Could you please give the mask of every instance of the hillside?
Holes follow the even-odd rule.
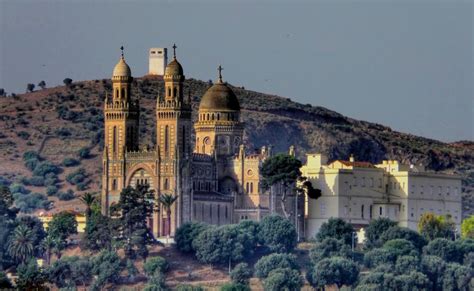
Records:
[[[248,149],[257,148],[269,144],[273,145],[275,152],[286,151],[291,143],[296,146],[298,155],[303,159],[306,152],[322,152],[328,154],[330,159],[343,158],[347,159],[351,153],[359,160],[379,162],[383,159],[396,159],[409,163],[426,165],[427,169],[462,175],[465,195],[464,200],[464,215],[473,213],[474,201],[472,194],[474,187],[474,142],[470,141],[447,143],[394,131],[383,125],[352,119],[325,108],[299,104],[287,98],[255,92],[236,87],[234,90],[241,103],[243,120],[246,127],[245,141]],[[106,93],[111,94],[111,81],[107,79],[90,81],[76,82],[71,85],[45,89],[12,97],[0,97],[0,177],[11,182],[28,180],[33,174],[26,166],[23,157],[24,152],[31,151],[39,152],[41,159],[59,166],[66,157],[78,159],[81,164],[68,167],[61,166],[53,183],[60,191],[64,192],[71,188],[77,195],[83,192],[78,190],[77,183],[66,182],[66,177],[71,173],[83,168],[80,190],[87,191],[99,191],[100,185],[103,116],[102,112],[103,100]],[[159,78],[136,78],[134,82],[132,93],[135,98],[139,96],[142,108],[140,130],[144,146],[153,146],[155,127],[154,109],[157,95],[163,93],[163,81]],[[207,82],[191,79],[185,82],[185,92],[190,92],[195,110],[202,95],[209,86]],[[75,199],[68,201],[60,201],[52,194],[49,199],[55,202],[56,209],[60,207],[81,209],[82,205]],[[80,160],[77,151],[86,147],[91,149],[91,155]],[[46,186],[30,186],[36,183],[26,183],[32,192],[45,193]]]

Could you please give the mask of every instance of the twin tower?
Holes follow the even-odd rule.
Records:
[[[113,92],[111,97],[106,97],[104,108],[104,138],[102,196],[102,212],[108,216],[110,206],[118,201],[123,188],[140,184],[147,184],[157,195],[170,194],[179,197],[172,210],[171,222],[166,216],[166,211],[160,211],[150,220],[155,236],[172,235],[177,227],[186,221],[197,220],[215,224],[232,223],[234,219],[235,193],[243,191],[243,178],[235,174],[236,164],[235,157],[242,153],[243,126],[240,121],[240,107],[238,99],[232,90],[222,79],[220,65],[218,79],[201,98],[197,121],[193,125],[191,100],[184,97],[183,83],[185,79],[183,69],[176,57],[176,46],[173,45],[174,57],[166,67],[163,78],[165,91],[156,101],[156,147],[152,150],[139,150],[139,129],[140,107],[138,100],[131,97],[132,74],[123,54],[113,70],[112,82]],[[193,127],[195,132],[195,141],[190,140]],[[239,165],[239,171],[243,170],[244,165]],[[258,173],[255,179],[258,185]],[[220,181],[226,181],[224,186]],[[254,170],[258,172],[258,165]]]

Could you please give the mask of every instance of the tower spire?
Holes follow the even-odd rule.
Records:
[[[218,69],[218,81],[219,83],[223,83],[222,77],[222,73],[223,67],[220,65],[219,64],[217,71]]]
[[[124,59],[124,49],[123,44],[120,48],[121,52],[121,58]]]
[[[176,44],[173,44],[173,48],[172,46],[173,50],[173,56],[174,54],[173,58],[176,59],[176,48],[177,48]]]

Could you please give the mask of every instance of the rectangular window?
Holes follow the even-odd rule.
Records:
[[[379,207],[379,215],[381,216],[383,212],[383,211],[382,207]]]

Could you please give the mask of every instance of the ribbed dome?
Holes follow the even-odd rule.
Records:
[[[183,69],[181,65],[177,60],[175,57],[167,66],[165,70],[165,75],[170,75],[179,76],[183,75]]]
[[[234,92],[226,84],[222,82],[218,82],[208,89],[202,98],[199,106],[199,110],[224,111],[240,111],[240,105],[238,100]]]
[[[123,57],[121,57],[119,61],[114,68],[113,72],[113,76],[116,77],[131,77],[131,70],[127,63],[125,61]]]

